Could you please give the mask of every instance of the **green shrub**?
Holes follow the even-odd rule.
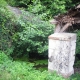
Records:
[[[5,53],[4,54],[1,50],[0,53],[0,80],[79,80],[80,73],[79,75],[78,73],[73,75],[69,78],[66,79],[61,76],[62,75],[57,75],[56,72],[52,73],[49,72],[45,70],[43,71],[35,70],[35,68],[33,68],[34,64],[34,63],[19,61],[13,61],[6,56]]]
[[[4,52],[0,51],[0,64],[2,64],[10,59],[8,57]]]
[[[5,51],[7,53],[7,55],[11,54],[13,51],[14,47],[12,46],[12,43],[13,43],[13,39],[12,39],[13,34],[15,34],[15,30],[17,29],[15,27],[17,26],[15,25],[16,23],[15,23],[15,18],[14,16],[8,8],[7,6],[9,5],[4,0],[0,0],[0,50]],[[14,24],[15,23],[15,24]]]
[[[9,5],[14,6],[23,7],[30,12],[34,13],[40,16],[41,17],[43,18],[41,19],[47,20],[58,14],[63,13],[67,10],[74,6],[75,6],[75,5],[80,3],[79,1],[67,0],[6,0]]]
[[[14,62],[10,61],[12,62],[8,63],[9,64],[5,66],[5,69],[0,70],[0,80],[6,80],[4,79],[9,80],[79,80],[79,76],[80,76],[79,74],[72,75],[71,77],[66,79],[61,76],[56,74],[55,72],[53,73],[49,73],[49,72],[45,70],[41,72],[42,71],[37,70],[36,71],[33,67],[34,64],[26,62],[22,62],[12,61]]]
[[[0,0],[0,7],[3,7],[7,5],[7,2],[4,0]]]
[[[65,7],[66,1],[60,0],[62,1],[56,0],[52,1],[54,0],[48,0],[50,1],[46,0],[45,1],[41,0],[35,0],[37,1],[33,0],[33,4],[31,5],[29,5],[28,9],[30,12],[44,15],[45,18],[47,15],[48,18],[51,17],[49,18],[53,17],[53,16],[58,14],[61,13],[65,12]]]
[[[6,0],[9,5],[14,6],[23,7],[27,7],[30,2],[30,0]]]
[[[18,54],[17,55],[25,54],[28,53],[26,54],[31,53],[33,55],[36,53],[41,54],[46,53],[47,55],[47,52],[46,52],[48,48],[48,37],[52,32],[53,34],[53,30],[54,28],[48,21],[44,21],[42,20],[37,16],[36,16],[33,14],[32,13],[23,11],[23,13],[21,17],[19,18],[18,23],[20,25],[21,31],[16,33],[17,34],[14,34],[13,38],[15,43],[15,47],[14,51],[15,49],[14,53],[17,53],[14,55]]]
[[[12,63],[12,60],[9,64],[9,61],[7,64],[9,65],[3,64],[5,66],[5,70],[4,68],[2,69],[0,69],[0,80],[5,80],[3,79],[10,80],[56,80],[54,79],[59,80],[65,80],[65,79],[55,73],[52,73],[52,74],[47,71],[44,71],[42,72],[38,70],[35,70],[33,67],[34,64],[26,62],[21,62],[13,61]]]
[[[47,20],[52,18],[56,15],[65,13],[67,10],[74,6],[78,3],[80,3],[78,1],[76,2],[72,0],[32,0],[33,3],[28,5],[27,11],[28,9],[29,11],[38,15],[41,17],[43,18],[41,19]]]
[[[1,27],[0,32],[0,50],[2,50],[6,52],[8,56],[9,55],[12,53],[16,56],[17,55],[22,55],[27,53],[28,56],[30,52],[31,54],[35,55],[32,53],[42,53],[46,52],[48,43],[47,42],[48,35],[52,32],[53,32],[53,26],[50,25],[49,22],[41,20],[39,16],[35,16],[35,15],[28,12],[23,11],[23,13],[21,17],[17,20],[17,18],[16,20],[13,14],[11,14],[11,12],[5,7],[7,6],[4,6],[0,7],[0,29]]]
[[[77,37],[76,48],[76,53],[80,54],[80,30],[76,30],[78,31],[74,31],[77,33]]]
[[[80,78],[80,73],[75,73],[77,74],[73,74],[69,79],[70,80],[79,80]]]

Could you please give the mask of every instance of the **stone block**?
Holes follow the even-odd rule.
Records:
[[[73,67],[75,59],[75,55],[74,57],[75,53],[76,45],[76,34],[70,33],[55,33],[53,34],[48,37],[49,39],[48,55],[49,59],[48,60],[48,69],[51,71],[57,71],[58,74],[60,74],[65,77],[69,77],[70,75],[74,74],[74,70]]]

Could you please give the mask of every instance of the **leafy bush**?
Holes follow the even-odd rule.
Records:
[[[8,4],[12,6],[23,7],[27,7],[30,2],[31,4],[31,1],[29,0],[15,0],[17,1],[13,0],[6,0]]]
[[[42,19],[46,20],[50,17],[56,14],[65,12],[65,9],[70,2],[71,5],[72,1],[70,0],[66,1],[64,0],[58,1],[60,0],[54,0],[54,2],[51,0],[50,1],[44,0],[46,1],[39,0],[35,0],[37,1],[33,0],[32,1],[30,0],[21,0],[17,1],[13,0],[5,0],[9,3],[16,5],[23,4],[23,5],[27,5],[27,10],[31,11],[29,12],[27,12],[23,11],[23,13],[21,17],[20,16],[19,20],[14,19],[14,17],[8,9],[6,8],[7,4],[4,0],[1,0],[0,3],[0,16],[1,14],[0,19],[0,50],[1,50],[5,51],[8,55],[12,53],[13,51],[13,55],[22,55],[27,54],[29,57],[29,54],[34,55],[37,53],[39,53],[41,55],[45,53],[46,55],[47,51],[47,46],[48,44],[47,40],[48,34],[49,36],[52,32],[53,34],[53,29],[52,25],[50,25],[47,21],[43,21]],[[77,46],[77,52],[78,54],[80,50]],[[35,14],[33,14],[29,13],[31,12]],[[77,43],[78,46],[79,46],[79,43]],[[79,42],[79,38],[78,41]],[[35,16],[36,15],[38,16]]]
[[[67,1],[63,0],[60,1],[59,0],[54,0],[54,1],[53,0],[49,0],[49,1],[47,0],[44,1],[43,0],[36,0],[36,1],[33,1],[33,4],[32,5],[29,5],[29,8],[28,9],[30,11],[34,13],[42,14],[45,13],[46,15],[49,15],[47,17],[50,17],[50,16],[52,17],[53,16],[63,12],[62,13],[65,12],[65,5]],[[69,0],[70,3],[70,0]],[[51,15],[53,15],[51,16]],[[50,15],[50,16],[49,16]]]
[[[80,44],[80,30],[76,29],[78,30],[76,30],[73,32],[77,35],[76,46],[76,54],[80,54],[80,46],[79,48]]]
[[[4,0],[0,0],[0,7],[3,7],[7,5],[7,2]]]
[[[35,68],[33,68],[34,64],[29,62],[17,61],[13,61],[6,56],[6,54],[1,51],[0,52],[0,80],[79,80],[80,73],[79,75],[78,73],[73,75],[69,78],[66,79],[61,76],[56,74],[55,72],[53,73],[49,73],[49,72],[45,70],[43,71],[35,70]]]
[[[49,73],[46,71],[41,72],[41,71],[36,70],[33,68],[34,64],[32,63],[26,62],[22,62],[14,61],[7,59],[7,56],[2,52],[1,51],[0,57],[1,61],[0,59],[0,80],[6,80],[4,79],[9,80],[33,80],[31,79],[36,80],[54,80],[52,79],[61,80],[59,79],[64,80],[65,80],[65,79],[58,75],[54,73],[54,74]]]
[[[0,16],[1,14],[0,19],[0,50],[4,51],[8,54],[6,55],[10,55],[13,51],[15,46],[14,47],[13,40],[13,36],[17,31],[18,28],[16,22],[16,18],[12,12],[8,9],[8,4],[3,0],[1,0],[0,3]]]
[[[8,56],[7,55],[6,56],[4,52],[0,51],[0,64],[2,64],[8,60],[9,60]]]
[[[34,54],[37,53],[41,54],[45,53],[48,48],[48,37],[52,32],[53,34],[53,27],[49,22],[41,20],[38,16],[36,16],[33,14],[32,13],[23,11],[23,13],[21,17],[19,18],[18,23],[20,25],[21,31],[16,33],[13,37],[15,43],[15,47],[14,51],[15,49],[14,53],[17,53],[17,55],[29,53],[30,54],[31,52],[32,55],[36,55]]]
[[[77,37],[76,48],[76,53],[80,54],[80,30],[76,30],[78,31],[74,31],[77,33]]]
[[[11,46],[12,42],[12,35],[13,35],[15,31],[13,25],[14,22],[11,22],[15,19],[14,18],[13,16],[7,8],[6,5],[7,7],[7,3],[3,0],[1,0],[0,3],[0,50],[4,50],[3,51],[7,50],[8,47],[9,49],[12,45]],[[3,5],[2,6],[2,4],[3,4]]]
[[[9,66],[11,66],[12,67],[6,68],[8,70],[4,70],[0,71],[0,80],[5,80],[3,79],[10,80],[37,80],[35,79],[40,80],[56,80],[54,79],[59,80],[65,80],[65,79],[55,73],[53,74],[46,72],[48,71],[43,71],[43,72],[33,69],[31,66],[30,67],[28,63],[27,66],[25,62],[24,64],[23,63],[15,62],[13,67],[13,64]]]
[[[80,74],[78,73],[77,73],[73,75],[68,79],[71,80],[79,80],[80,79],[79,75],[80,77]]]
[[[23,55],[27,53],[28,54],[26,55],[31,54],[35,55],[32,53],[42,53],[46,52],[47,48],[47,44],[48,46],[47,41],[48,36],[52,31],[53,33],[53,26],[52,26],[46,21],[42,21],[39,16],[35,16],[35,15],[28,12],[23,11],[23,13],[21,17],[17,20],[17,18],[16,20],[13,14],[11,14],[11,13],[7,8],[6,9],[7,3],[5,7],[5,4],[4,6],[0,5],[3,7],[0,7],[0,29],[1,27],[0,32],[0,50],[2,50],[6,52],[8,56],[9,55],[12,53],[15,55]]]
[[[13,0],[6,0],[8,3],[9,4],[13,6],[24,7],[27,11],[28,9],[30,13],[31,12],[37,14],[42,17],[42,18],[46,20],[51,18],[55,15],[60,14],[58,13],[63,13],[68,9],[69,9],[73,6],[75,6],[78,2],[79,4],[79,1],[75,1],[77,2],[70,0],[64,0],[58,1],[60,0],[53,0],[55,1],[51,0],[15,0],[17,1]]]

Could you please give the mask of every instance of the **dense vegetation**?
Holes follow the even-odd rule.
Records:
[[[79,1],[65,0],[60,0],[62,1],[56,0],[0,0],[0,80],[33,80],[31,79],[36,80],[66,80],[60,76],[55,74],[51,74],[49,73],[45,70],[43,71],[37,70],[34,68],[32,68],[36,65],[34,63],[30,63],[29,60],[29,59],[34,58],[38,59],[47,58],[48,48],[48,36],[52,33],[53,33],[54,26],[50,24],[48,20],[52,18],[53,18],[53,16],[57,15],[57,14],[66,12],[66,10],[73,6],[74,6],[79,3]],[[18,14],[13,15],[15,14],[8,8],[9,5],[12,6],[19,8],[21,10],[21,14],[20,12],[19,16],[15,16]],[[76,53],[80,53],[80,49],[79,45],[80,41],[80,30],[76,30],[78,31],[74,31],[78,34],[77,42],[77,46]],[[78,80],[79,78],[79,74],[76,74],[76,77],[74,74],[73,76],[68,79],[70,80]],[[27,62],[25,59],[24,61],[18,60],[20,61],[13,60],[16,58],[21,58],[25,56],[26,59],[27,57]],[[46,62],[44,61],[43,61],[44,63]],[[37,63],[40,64],[40,63],[41,62]]]
[[[42,70],[36,70],[34,67],[33,69],[34,63],[27,62],[25,61],[20,61],[22,60],[18,61],[12,61],[12,59],[8,59],[10,58],[6,55],[5,54],[4,52],[0,51],[0,80],[79,80],[80,79],[79,75],[80,77],[80,74],[77,73],[76,75],[72,75],[71,77],[66,79],[62,77],[61,76],[56,74],[56,72],[52,73],[50,73],[46,70],[40,71]]]

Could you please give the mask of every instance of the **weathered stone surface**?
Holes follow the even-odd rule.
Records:
[[[74,73],[73,65],[74,65],[75,56],[73,55],[75,55],[76,41],[76,34],[70,33],[56,33],[49,36],[49,44],[48,55],[49,59],[48,60],[48,69],[51,71],[56,71],[60,74],[64,76],[64,77],[67,76],[67,77]]]

